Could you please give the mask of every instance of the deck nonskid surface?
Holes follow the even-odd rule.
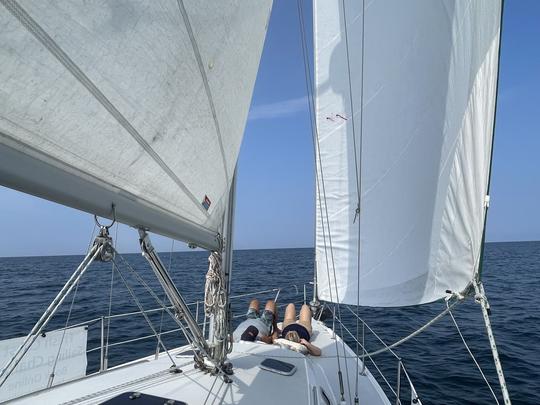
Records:
[[[64,403],[96,404],[127,391],[135,391],[181,401],[192,404],[313,404],[315,395],[319,397],[318,404],[324,404],[321,400],[322,390],[333,403],[339,403],[340,395],[336,354],[336,341],[333,337],[332,331],[319,322],[314,322],[312,343],[320,347],[323,353],[320,357],[306,356],[275,345],[241,342],[235,345],[229,357],[234,366],[234,375],[230,384],[224,382],[222,377],[204,373],[194,368],[191,355],[181,355],[189,348],[185,347],[170,351],[182,373],[169,373],[170,361],[165,353],[161,354],[157,360],[153,356],[111,369],[107,372],[91,376],[23,397],[13,402],[19,404],[34,403],[60,404]],[[345,345],[346,359],[344,359],[341,339],[337,337],[341,358],[341,365],[344,378],[345,400],[349,403],[353,403],[355,386],[356,358],[350,348]],[[388,400],[368,370],[365,375],[359,375],[359,390],[360,402],[372,404],[389,404]],[[286,376],[263,370],[258,365],[266,358],[273,358],[294,364],[298,370],[292,375]],[[349,377],[347,381],[345,368],[349,368]]]

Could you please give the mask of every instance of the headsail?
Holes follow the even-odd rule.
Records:
[[[462,291],[472,279],[480,255],[492,143],[500,34],[501,1],[345,1],[345,15],[341,3],[318,0],[314,4],[316,114],[318,137],[317,241],[316,245],[318,292],[321,299],[342,303],[375,306],[403,306],[430,302],[445,296],[445,290]]]
[[[244,129],[270,13],[271,1],[217,1],[167,0],[147,2],[41,2],[4,0],[0,9],[0,184],[99,215],[110,217],[113,202],[119,221],[209,248],[215,248]]]

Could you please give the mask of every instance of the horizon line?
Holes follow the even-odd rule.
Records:
[[[84,252],[79,254],[63,254],[41,255],[10,256],[0,256],[0,259],[23,258],[51,257],[60,257],[81,256],[85,256]],[[315,246],[308,246],[306,247],[284,247],[262,248],[243,248],[233,249],[233,251],[268,250],[282,250],[305,249],[315,249]],[[486,244],[509,243],[529,243],[533,242],[540,243],[540,240],[513,240],[511,241],[489,241],[485,242]],[[191,253],[207,252],[206,250],[199,248],[193,249],[189,249],[183,250],[176,250],[171,253]],[[141,254],[140,250],[135,252],[121,252],[121,254]],[[158,254],[167,254],[172,252],[168,251],[159,251]]]

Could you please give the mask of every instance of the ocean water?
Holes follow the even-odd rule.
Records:
[[[540,303],[537,292],[540,287],[540,242],[521,242],[517,243],[488,243],[485,250],[484,286],[492,308],[491,319],[513,404],[540,404],[540,351],[537,346],[540,341]],[[396,350],[404,363],[423,404],[489,404],[495,402],[468,354],[450,318],[446,317],[422,334],[405,343]],[[81,260],[82,256],[0,258],[0,340],[25,335],[37,320]],[[281,287],[278,302],[284,304],[290,301],[302,302],[304,294],[303,285],[312,281],[313,249],[278,249],[274,250],[248,250],[234,252],[233,295]],[[70,325],[93,319],[99,319],[89,325],[88,350],[100,346],[100,317],[108,315],[112,284],[111,315],[138,310],[118,275],[111,279],[111,264],[95,263],[90,268],[78,287],[69,321]],[[428,305],[396,309],[359,308],[359,314],[388,344],[412,332],[443,309],[443,302]],[[479,305],[470,300],[456,307],[454,314],[466,340],[486,374],[498,397],[502,401]],[[202,299],[208,255],[204,252],[161,253],[163,262],[170,266],[173,279],[189,303]],[[119,267],[133,287],[145,310],[158,307],[156,301],[136,282],[130,271],[137,271],[163,299],[163,294],[144,259],[139,254],[128,254],[116,259]],[[110,327],[109,344],[151,335],[151,331],[141,315],[112,319]],[[153,353],[156,349],[155,339],[143,339],[128,344],[112,346],[109,352],[109,367]],[[385,352],[374,359],[391,385],[395,387],[397,375],[397,360]],[[64,327],[72,300],[70,295],[47,329]],[[156,311],[149,317],[156,328],[165,331],[176,327],[167,317]],[[233,310],[240,316],[245,310],[251,297],[244,296],[233,300]],[[88,372],[96,371],[99,366],[99,349],[88,353]],[[184,343],[178,332],[163,337],[168,348]],[[366,334],[366,347],[371,351],[381,347],[371,335]],[[392,400],[391,392],[373,366],[367,364]],[[355,332],[355,320],[343,311],[344,324]],[[257,294],[257,298],[263,300],[275,297],[276,291]],[[405,402],[410,391],[405,386],[401,393]],[[312,288],[308,285],[305,291],[309,301]],[[202,320],[202,304],[198,315]],[[344,337],[354,347],[353,341]]]

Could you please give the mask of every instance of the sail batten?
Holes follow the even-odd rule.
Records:
[[[320,299],[351,304],[378,306],[399,306],[420,304],[444,297],[446,290],[462,291],[472,279],[477,268],[484,222],[484,201],[486,197],[494,116],[500,27],[501,1],[375,1],[367,4],[362,19],[362,2],[346,1],[349,48],[345,46],[344,18],[342,5],[320,0],[314,6],[316,82],[316,111],[320,159],[317,169],[319,189],[323,176],[326,194],[318,198],[317,221],[317,277]],[[361,172],[360,211],[357,219],[358,193],[356,171]],[[360,139],[353,139],[352,122],[362,130]],[[327,249],[332,249],[334,262],[326,265]],[[352,80],[347,78],[348,56]],[[333,246],[329,246],[329,231]]]
[[[162,0],[149,3],[36,2],[24,1],[4,1],[0,11],[1,36],[0,59],[0,127],[2,150],[25,161],[36,160],[33,165],[44,172],[24,178],[25,170],[14,160],[9,168],[6,159],[0,158],[0,184],[99,215],[110,216],[110,205],[115,204],[118,220],[212,249],[217,248],[216,235],[221,232],[222,219],[241,142],[266,31],[271,2],[228,1],[208,2]],[[58,187],[65,180],[74,187]],[[92,195],[84,191],[83,184],[92,190]]]

